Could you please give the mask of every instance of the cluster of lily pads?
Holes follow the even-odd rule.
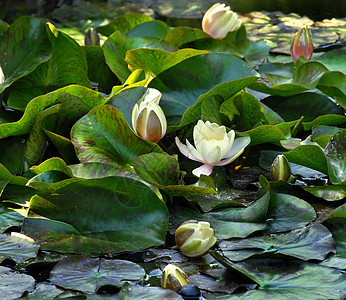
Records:
[[[249,40],[244,25],[237,22],[226,35],[212,37],[206,28],[171,27],[162,21],[140,14],[126,14],[90,32],[86,45],[81,45],[53,25],[32,17],[21,17],[11,24],[0,22],[0,221],[1,297],[17,298],[27,291],[27,297],[61,297],[68,295],[102,297],[106,285],[119,288],[106,299],[126,299],[182,297],[173,291],[146,285],[149,277],[160,277],[163,265],[171,263],[181,266],[189,278],[187,282],[198,286],[206,299],[340,299],[345,296],[346,242],[344,233],[346,216],[344,199],[346,194],[345,135],[346,81],[344,48],[307,57],[269,56],[270,45]],[[209,222],[218,241],[202,258],[185,258],[170,240],[170,234],[188,219]],[[150,111],[144,119],[143,104],[152,91],[159,91],[160,95],[156,124],[160,124],[159,139],[148,140]],[[152,253],[155,264],[145,271],[130,254],[126,257],[124,253]],[[48,275],[30,271],[44,263]],[[286,160],[280,168],[281,160],[272,166],[277,155]],[[228,282],[228,289],[214,286],[220,282]],[[46,285],[46,278],[55,285]],[[203,267],[188,268],[196,264]]]

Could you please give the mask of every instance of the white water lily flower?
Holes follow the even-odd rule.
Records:
[[[207,33],[211,36],[216,39],[221,39],[225,37],[228,33],[237,30],[241,26],[242,22],[238,17],[236,13],[231,10],[229,6],[225,6],[225,4],[217,3],[210,7],[204,15],[202,21],[202,27],[203,31]]]
[[[194,128],[193,135],[195,147],[191,145],[189,141],[186,138],[186,145],[181,143],[177,136],[175,140],[178,147],[182,154],[189,158],[189,159],[203,163],[201,167],[194,169],[192,172],[195,176],[200,177],[201,175],[205,175],[209,176],[211,174],[213,166],[222,166],[232,162],[241,155],[245,148],[251,141],[250,137],[245,137],[235,138],[235,133],[233,129],[227,133],[225,126],[219,126],[218,124],[207,121],[205,123],[200,119]]]

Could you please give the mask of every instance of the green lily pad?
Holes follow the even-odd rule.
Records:
[[[88,67],[88,76],[91,81],[99,83],[100,82],[103,75],[104,69],[105,69],[107,65],[106,65],[104,56],[102,48],[99,46],[87,45],[89,46],[83,46],[82,48],[86,56],[87,63]]]
[[[323,74],[318,83],[317,88],[329,96],[333,97],[339,105],[346,109],[346,76],[344,73],[338,72],[327,72]]]
[[[125,61],[128,63],[130,70],[141,69],[145,70],[149,75],[153,77],[186,59],[200,54],[205,54],[209,51],[190,49],[181,49],[175,52],[168,52],[163,50],[157,49],[139,48],[141,49],[136,49],[127,51]]]
[[[13,236],[6,234],[0,234],[0,260],[7,258],[12,259],[18,263],[20,263],[28,259],[36,257],[39,249],[39,245],[32,240],[23,235]]]
[[[0,159],[0,163],[8,169],[11,173],[18,174],[22,174],[24,169],[25,165],[24,153],[26,145],[26,140],[24,136],[20,136],[16,137],[10,137],[4,138],[0,140],[0,149],[2,149]]]
[[[218,260],[229,268],[234,269],[255,281],[259,285],[259,289],[249,291],[243,294],[237,295],[231,295],[220,298],[223,299],[274,299],[336,299],[343,298],[346,292],[345,285],[345,275],[334,269],[321,266],[317,264],[310,263],[294,260],[266,259],[249,259],[242,262],[233,263],[220,255],[213,254]]]
[[[346,123],[346,118],[344,115],[334,114],[326,114],[318,117],[312,121],[310,122],[303,122],[302,124],[305,131],[309,131],[310,130],[315,126],[323,125],[328,126],[337,126]]]
[[[75,177],[83,178],[88,179],[95,178],[99,178],[111,176],[114,176],[123,171],[122,169],[113,166],[108,164],[96,163],[80,163],[82,164],[69,165],[69,167]]]
[[[146,186],[136,180],[122,177],[108,177],[97,179],[91,179],[72,183],[58,190],[54,194],[42,193],[38,196],[34,196],[30,202],[30,210],[46,218],[25,218],[23,226],[23,232],[39,241],[42,248],[62,252],[97,253],[131,251],[138,251],[151,246],[163,244],[168,220],[168,213],[165,204]]]
[[[329,51],[325,53],[318,58],[318,61],[324,65],[331,71],[339,71],[345,74],[346,74],[346,64],[344,58],[346,54],[346,49],[336,49],[338,50]]]
[[[155,37],[162,39],[166,39],[165,38],[167,34],[171,29],[165,22],[158,20],[152,20],[138,25],[132,29],[127,33],[127,36],[138,37],[150,36]]]
[[[0,203],[0,232],[2,232],[9,228],[13,226],[18,226],[19,228],[22,224],[24,217],[24,216],[12,209],[6,207],[4,203]],[[1,198],[2,200],[6,199],[3,195]]]
[[[45,95],[39,96],[34,99],[28,104],[22,117],[19,121],[10,123],[0,124],[0,135],[2,138],[14,135],[21,135],[29,133],[35,121],[37,114],[47,108],[59,103],[64,103],[63,107],[67,109],[62,109],[61,116],[65,117],[57,124],[64,129],[68,128],[69,131],[73,123],[79,118],[92,108],[98,105],[103,104],[108,100],[101,95],[101,94],[90,89],[76,85],[71,85],[52,92]],[[70,120],[74,120],[72,124]]]
[[[160,105],[165,113],[167,120],[169,126],[183,126],[196,121],[200,118],[201,113],[200,111],[202,103],[217,94],[222,96],[226,100],[247,86],[257,78],[257,73],[251,69],[249,65],[237,57],[225,54],[210,53],[199,55],[186,59],[161,73],[150,82],[149,86],[157,89],[163,93],[161,100]]]
[[[270,202],[268,210],[266,217],[266,223],[267,225],[266,232],[274,233],[279,232],[284,232],[289,230],[302,228],[308,224],[316,219],[316,212],[310,204],[303,200],[299,198],[292,195],[270,192]]]
[[[173,157],[166,154],[160,153],[150,153],[139,156],[132,161],[132,165],[139,176],[148,182],[158,187],[162,186],[173,185],[177,184],[180,176],[180,171],[178,162],[177,157]]]
[[[327,97],[323,95],[315,93],[310,92],[306,92],[294,96],[288,97],[283,97],[271,96],[261,100],[264,104],[272,109],[282,117],[286,121],[291,121],[296,120],[304,116],[303,122],[311,121],[319,116],[327,114],[338,114],[343,115],[343,110],[333,102]]]
[[[89,258],[77,256],[71,256],[62,259],[51,271],[49,280],[54,284],[63,287],[63,288],[81,291],[87,294],[95,294],[99,288],[105,285],[113,285],[120,288],[125,282],[136,282],[143,278],[145,274],[145,272],[143,268],[137,264],[129,261],[116,259],[108,260],[101,258]]]
[[[208,34],[197,28],[181,27],[176,27],[167,33],[165,40],[179,48],[184,44],[200,39],[205,38],[211,38]]]
[[[33,166],[31,169],[32,172],[38,175],[39,174],[50,171],[59,171],[65,174],[69,177],[73,177],[72,171],[71,170],[61,158],[55,157],[53,157],[36,166]]]
[[[41,128],[44,132],[44,133],[59,152],[66,163],[74,163],[77,159],[74,146],[73,147],[72,141],[68,138],[60,134],[52,131],[55,130],[60,131],[62,128],[57,125],[59,118],[59,111],[57,114],[53,114],[46,117],[42,120],[41,124]],[[51,130],[47,129],[51,127]]]
[[[327,259],[320,264],[344,270],[346,269],[346,237],[345,232],[346,226],[346,204],[343,204],[334,210],[323,223],[332,233],[336,246],[336,254]]]
[[[111,22],[105,25],[97,27],[96,30],[100,33],[106,36],[110,36],[113,32],[118,31],[122,33],[122,34],[126,34],[131,30],[137,26],[143,23],[148,22],[153,20],[151,17],[143,14],[138,14],[130,13],[132,14],[127,14],[119,17],[115,19]]]
[[[118,109],[123,115],[123,116],[131,128],[132,128],[132,113],[133,107],[145,93],[147,89],[143,87],[134,87],[132,88],[127,88],[120,91],[111,97],[107,103],[107,104],[112,106]]]
[[[199,39],[188,42],[181,45],[180,48],[189,48],[208,51],[208,52],[221,53],[229,54],[230,53],[238,55],[242,57],[243,55],[242,51],[234,44],[227,41],[223,39],[222,40],[216,39],[209,37],[205,38],[199,38]]]
[[[161,148],[156,144],[149,142],[138,137],[130,128],[123,116],[119,110],[109,105],[102,105],[93,109],[85,116],[80,119],[73,127],[71,133],[72,141],[77,149],[77,155],[82,163],[95,162],[104,163],[120,167],[127,167],[136,156],[152,152],[162,152]]]
[[[226,239],[234,237],[239,237],[244,238],[254,232],[266,229],[266,224],[264,223],[269,204],[269,194],[267,193],[250,206],[245,208],[229,208],[223,209],[217,212],[211,212],[204,214],[200,214],[199,212],[186,208],[177,209],[172,212],[170,221],[179,226],[184,221],[193,219],[196,220],[204,220],[210,222],[211,226],[215,231],[215,236],[220,239]]]
[[[327,160],[326,156],[320,146],[314,145],[301,145],[289,151],[284,153],[288,160],[291,162],[311,168],[321,172],[325,174],[328,174]]]
[[[68,85],[75,84],[91,88],[90,80],[88,79],[87,64],[85,54],[79,45],[71,38],[65,34],[47,25],[47,29],[50,40],[52,44],[52,55],[49,61],[41,65],[33,72],[18,81],[11,87],[8,102],[9,107],[16,109],[20,109],[24,110],[29,101],[38,96]],[[64,52],[60,50],[64,48]]]
[[[178,185],[178,181],[181,173],[178,162],[176,157],[173,157],[166,154],[158,153],[149,153],[137,157],[131,163],[138,175],[147,182],[163,190],[170,195],[175,196],[180,196],[212,194],[217,193],[212,179],[203,177],[194,185]]]
[[[28,207],[29,205],[30,198],[35,195],[37,191],[33,189],[26,186],[21,186],[14,184],[7,184],[6,187],[1,196],[1,200],[5,202],[10,202],[18,205],[24,207]],[[22,218],[23,220],[23,215]]]
[[[340,185],[333,186],[335,185],[331,185],[327,186],[303,186],[302,188],[317,197],[318,197],[322,198],[327,201],[335,201],[342,200],[346,198],[346,190],[344,186],[342,185],[338,186]]]
[[[37,19],[29,17],[21,17],[9,27],[9,29],[4,33],[2,38],[3,40],[0,47],[0,71],[0,94],[7,87],[20,78],[30,73],[37,68],[40,64],[49,60],[52,54],[51,49],[51,45],[46,30],[46,25]]]
[[[160,287],[150,286],[132,285],[125,283],[118,295],[119,300],[131,299],[152,300],[172,299],[179,300],[183,300],[183,298],[176,292],[174,290],[166,289]]]
[[[325,148],[327,144],[333,135],[342,130],[343,129],[334,126],[330,126],[320,125],[319,126],[315,126],[312,130],[312,141],[316,142],[323,148]]]
[[[35,279],[31,276],[21,273],[15,273],[10,269],[4,266],[0,266],[0,297],[3,299],[17,299],[21,297],[25,292],[33,292],[35,285]]]
[[[335,242],[337,246],[337,253],[341,253],[345,255],[346,255],[346,243],[345,228],[346,222],[345,224],[346,214],[346,204],[343,204],[334,210],[328,217],[324,222],[324,225],[329,228],[332,233],[335,240]]]
[[[237,130],[243,131],[250,130],[260,125],[268,123],[264,115],[264,111],[262,106],[260,102],[256,98],[250,94],[246,92],[239,92],[236,96],[229,100],[227,100],[221,105],[220,110],[223,114],[226,114],[232,123],[237,123]]]
[[[293,96],[308,90],[309,89],[305,87],[294,83],[284,83],[272,86],[266,84],[260,81],[256,81],[249,86],[249,88],[262,93],[271,95],[276,96],[286,97]]]
[[[41,129],[41,124],[43,119],[50,115],[55,114],[60,110],[61,105],[57,104],[50,107],[42,111],[38,112],[36,116],[27,140],[24,155],[26,162],[29,166],[39,163],[42,161],[47,145],[47,137]]]
[[[47,171],[33,177],[28,181],[27,186],[28,186],[35,189],[39,191],[45,191],[53,193],[55,191],[73,182],[76,182],[82,180],[79,178],[70,178],[70,176],[65,174],[66,173],[55,170],[50,170],[52,171]]]
[[[14,184],[16,185],[25,186],[28,181],[28,179],[21,176],[15,176],[11,174],[7,168],[0,163],[0,180],[3,181],[8,181],[8,183]]]
[[[304,63],[293,69],[293,73],[292,82],[301,85],[310,89],[311,89],[315,88],[319,80],[324,73],[328,71],[328,69],[322,64],[318,62],[314,61],[309,61],[305,63]]]
[[[59,295],[60,295],[64,292],[62,290],[48,282],[40,282],[35,284],[35,290],[27,295],[26,298],[29,300],[48,299],[53,299]]]
[[[156,37],[131,37],[124,35],[121,32],[117,31],[112,34],[102,46],[105,56],[105,60],[109,67],[122,83],[124,83],[130,74],[127,63],[125,61],[126,52],[129,50],[141,48],[155,48],[164,50],[169,52],[173,52],[178,50],[176,47],[161,39]]]
[[[324,151],[327,158],[329,174],[329,178],[333,184],[341,184],[346,185],[346,147],[345,143],[346,135],[346,130],[344,129],[334,135],[328,143]]]
[[[262,125],[252,129],[242,132],[237,132],[238,137],[239,136],[248,136],[252,139],[250,144],[251,146],[259,144],[268,143],[272,143],[278,145],[282,145],[280,144],[282,140],[286,140],[286,137],[282,131],[277,127],[273,125]]]
[[[227,188],[223,190],[219,186],[217,193],[209,195],[195,196],[188,196],[187,199],[194,204],[198,204],[204,212],[208,212],[215,209],[219,209],[231,207],[244,207],[244,199],[249,200],[253,200],[254,195],[251,194],[247,191],[243,191],[232,188],[227,187]]]
[[[335,253],[335,248],[334,241],[331,234],[327,228],[320,224],[315,224],[299,229],[293,230],[287,233],[273,234],[264,236],[245,238],[247,239],[233,239],[219,242],[218,246],[223,256],[230,260],[235,262],[244,260],[252,256],[269,255],[281,254],[297,258],[305,261],[313,259],[322,260],[330,253]]]

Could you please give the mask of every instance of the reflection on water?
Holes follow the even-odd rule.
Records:
[[[326,19],[337,18],[342,18],[346,17],[346,0],[227,0],[233,10],[241,13],[245,13],[253,11],[280,11],[286,14],[294,12],[300,15],[309,17],[315,21]]]

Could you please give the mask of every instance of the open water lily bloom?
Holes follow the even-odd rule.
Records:
[[[211,7],[210,7],[204,15],[202,21],[202,27],[203,31],[207,33],[211,36],[216,39],[221,39],[225,37],[228,33],[237,30],[241,26],[242,22],[238,17],[237,13],[232,11],[229,6],[225,6],[225,4],[216,3]]]
[[[204,164],[200,167],[195,169],[191,172],[198,177],[202,175],[210,175],[214,166],[222,166],[232,162],[241,155],[245,148],[251,141],[250,137],[245,137],[235,138],[235,133],[233,129],[227,133],[225,126],[219,126],[218,124],[207,121],[205,122],[199,120],[193,131],[193,136],[195,147],[186,139],[186,145],[180,142],[177,136],[175,140],[178,147],[181,153],[190,159]]]

